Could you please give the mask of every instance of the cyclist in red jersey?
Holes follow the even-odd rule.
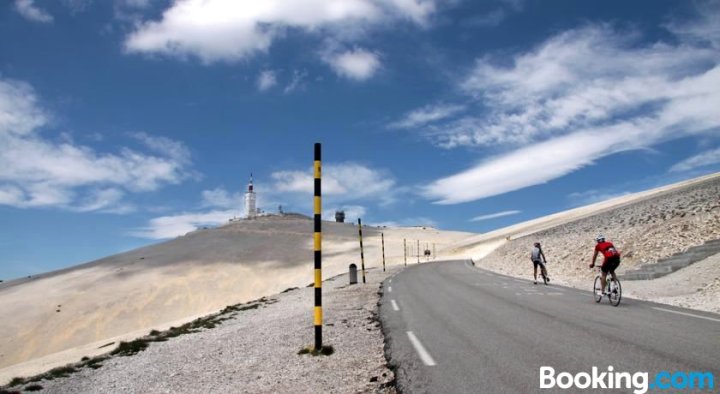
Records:
[[[608,272],[611,274],[613,280],[617,280],[615,270],[620,264],[620,254],[612,243],[606,241],[603,235],[598,235],[596,239],[597,244],[596,244],[592,262],[589,266],[590,268],[594,268],[597,257],[599,253],[603,253],[604,260],[601,266],[601,283],[603,291],[603,295],[606,295],[605,288],[606,290],[606,279]]]

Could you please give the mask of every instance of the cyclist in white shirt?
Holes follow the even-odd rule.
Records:
[[[539,242],[535,242],[533,248],[531,252],[531,261],[533,262],[534,270],[534,284],[537,284],[537,278],[538,266],[540,266],[542,274],[546,277],[548,281],[550,280],[547,274],[546,266],[546,259],[542,250]]]

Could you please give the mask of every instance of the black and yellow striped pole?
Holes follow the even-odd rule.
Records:
[[[321,201],[321,143],[315,143],[314,148],[314,318],[315,340],[315,349],[319,352],[322,348],[322,326],[323,322],[322,309],[322,260],[321,247],[322,243],[321,230],[321,214],[322,210]]]
[[[385,260],[384,242],[384,233],[381,233],[382,251],[383,273],[384,272],[386,271]]]
[[[407,265],[407,248],[406,239],[403,240],[404,246],[404,263],[406,267]]]
[[[359,235],[360,248],[361,256],[361,266],[363,283],[366,283],[365,271],[364,258],[363,244],[362,235],[362,225],[360,217],[359,219],[358,217]]]

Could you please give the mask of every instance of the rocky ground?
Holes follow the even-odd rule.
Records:
[[[548,261],[548,267],[554,280],[560,283],[586,288],[596,273],[587,268],[592,256],[596,236],[601,233],[616,245],[622,254],[621,272],[671,255],[707,241],[720,238],[720,177],[702,183],[664,193],[649,199],[604,211],[592,216],[518,238],[513,238],[476,263],[480,266],[510,275],[527,278],[532,275],[532,265],[529,259],[530,251],[534,242],[541,242]],[[693,293],[679,298],[671,294],[663,295],[660,281],[647,281],[641,286],[635,286],[628,281],[625,287],[629,289],[635,287],[634,295],[641,298],[650,297],[650,288],[661,289],[652,293],[652,298],[665,297],[666,301],[679,305],[720,312],[718,285],[711,285],[718,281],[719,275],[693,283]],[[682,279],[685,268],[669,276],[663,282]],[[656,287],[647,283],[657,283]]]
[[[46,379],[16,379],[13,386],[0,387],[0,392],[39,390],[49,393],[89,393],[112,392],[135,393],[193,393],[238,392],[271,393],[281,392],[310,393],[326,392],[341,393],[376,392],[395,393],[393,372],[387,367],[384,355],[384,339],[377,316],[381,281],[401,268],[396,267],[383,274],[381,269],[368,270],[368,284],[349,285],[346,274],[324,282],[324,344],[333,347],[332,355],[297,354],[314,341],[312,304],[314,295],[312,287],[290,290],[274,296],[227,308],[222,312],[164,332],[156,332],[119,348],[114,356],[94,358],[74,366],[46,374]]]

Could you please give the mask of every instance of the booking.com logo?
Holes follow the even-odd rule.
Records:
[[[634,394],[643,394],[650,390],[714,390],[714,376],[712,372],[682,371],[671,372],[667,371],[659,371],[651,382],[649,372],[638,372],[632,373],[614,371],[613,366],[608,366],[606,371],[600,372],[597,367],[592,367],[591,372],[580,372],[573,374],[566,372],[561,372],[557,374],[554,368],[547,366],[541,366],[539,373],[541,389],[557,388],[564,389],[574,388],[581,389],[633,389]]]

